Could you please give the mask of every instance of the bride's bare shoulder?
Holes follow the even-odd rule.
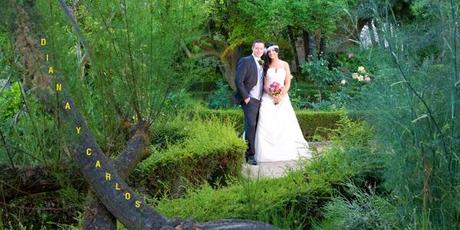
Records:
[[[280,59],[280,63],[281,62],[283,66],[289,65],[288,62]]]
[[[284,68],[288,68],[289,67],[289,63],[283,60],[281,60],[282,65]]]

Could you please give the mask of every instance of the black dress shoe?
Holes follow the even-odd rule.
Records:
[[[251,165],[257,165],[257,162],[253,156],[249,156],[246,160],[246,164],[247,163]]]

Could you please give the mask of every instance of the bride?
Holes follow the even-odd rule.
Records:
[[[279,48],[277,45],[271,45],[266,49],[268,58],[268,67],[264,81],[264,91],[261,102],[255,140],[255,157],[257,162],[265,162],[288,161],[298,160],[302,158],[311,158],[311,153],[308,148],[308,144],[305,140],[302,133],[288,95],[292,76],[290,70],[288,63],[278,58]]]

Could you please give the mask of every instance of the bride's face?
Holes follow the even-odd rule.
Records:
[[[275,50],[272,50],[268,51],[268,57],[271,59],[277,59],[278,58],[278,54]]]

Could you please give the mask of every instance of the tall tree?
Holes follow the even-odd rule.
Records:
[[[270,0],[252,1],[246,0],[238,1],[232,0],[228,1],[214,0],[210,2],[210,11],[206,34],[197,46],[203,50],[194,56],[207,55],[213,55],[221,61],[221,72],[230,86],[235,89],[234,81],[236,64],[241,55],[244,48],[249,52],[250,43],[256,39],[277,43],[293,54],[293,60],[298,68],[300,61],[297,54],[296,42],[298,38],[304,39],[304,51],[308,54],[314,55],[315,47],[321,47],[320,52],[324,52],[327,37],[335,31],[336,25],[345,13],[350,4],[356,2],[347,0],[333,1],[325,1],[315,0],[311,1],[293,0],[286,1],[282,0]]]

